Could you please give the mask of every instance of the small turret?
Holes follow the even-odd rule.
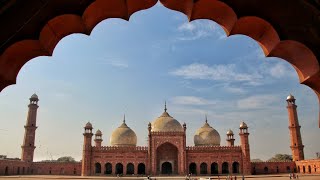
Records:
[[[98,129],[96,132],[94,142],[95,140],[95,146],[97,147],[101,147],[101,144],[103,140],[102,137],[102,132]]]
[[[227,145],[230,146],[234,146],[234,140],[235,142],[234,135],[234,134],[232,130],[230,129],[229,129],[226,134],[227,134]]]

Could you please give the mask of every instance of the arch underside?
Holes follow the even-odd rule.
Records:
[[[314,1],[307,1],[293,0],[289,1],[267,0],[262,0],[257,3],[253,0],[159,0],[165,7],[181,12],[187,16],[190,21],[198,19],[208,19],[217,22],[225,31],[227,35],[242,34],[256,40],[267,57],[279,57],[290,63],[296,71],[301,84],[307,85],[314,90],[320,100],[320,70],[319,66],[320,52],[320,4]],[[0,21],[3,26],[0,35],[0,92],[6,87],[16,83],[16,78],[22,66],[34,57],[43,56],[51,56],[56,45],[63,37],[75,33],[90,35],[93,28],[100,22],[109,18],[120,18],[128,21],[132,13],[153,7],[158,0],[84,0],[80,1],[76,0],[19,1],[11,0],[2,1],[0,12]]]

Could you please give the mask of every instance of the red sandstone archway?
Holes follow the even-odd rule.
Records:
[[[156,152],[157,162],[157,172],[160,174],[164,173],[162,172],[167,172],[167,171],[163,169],[163,164],[169,165],[170,166],[171,164],[171,173],[176,174],[178,174],[179,163],[178,158],[178,148],[172,144],[170,143],[164,143],[157,148]],[[170,165],[168,164],[169,162],[170,164]]]
[[[209,19],[218,23],[225,31],[228,36],[236,34],[242,34],[248,36],[257,41],[263,50],[265,55],[269,57],[279,57],[289,62],[295,69],[297,73],[301,84],[309,86],[317,94],[320,104],[320,70],[319,66],[320,52],[320,18],[314,18],[319,16],[319,9],[316,8],[320,6],[317,2],[301,1],[293,1],[262,0],[257,3],[251,0],[159,0],[165,7],[184,13],[190,21],[198,19]],[[75,33],[81,33],[89,35],[94,27],[103,20],[110,18],[120,18],[128,20],[132,14],[138,11],[149,8],[156,4],[157,0],[143,0],[139,1],[129,0],[84,0],[80,2],[75,0],[65,1],[58,1],[51,0],[44,2],[12,2],[5,4],[4,8],[0,10],[9,13],[3,13],[0,17],[0,22],[5,25],[0,36],[0,91],[12,84],[16,84],[16,78],[23,65],[31,59],[38,56],[50,56],[58,42],[65,36]],[[27,16],[23,12],[29,12],[27,6],[30,7],[31,15]],[[8,17],[11,14],[16,19],[12,20]],[[320,108],[319,110],[319,128],[320,126]],[[21,24],[14,21],[21,20]]]

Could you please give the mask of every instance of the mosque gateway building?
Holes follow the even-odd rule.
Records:
[[[195,132],[194,139],[194,146],[186,147],[186,133],[187,127],[185,123],[182,126],[179,121],[174,118],[167,112],[166,106],[164,112],[151,123],[148,124],[148,146],[143,147],[137,146],[137,137],[135,133],[126,123],[124,118],[122,124],[112,132],[110,139],[111,146],[102,146],[102,133],[99,129],[94,135],[95,144],[91,145],[93,135],[92,131],[93,127],[89,121],[84,128],[84,139],[82,169],[82,176],[101,174],[106,174],[115,175],[119,174],[130,175],[136,174],[165,175],[185,175],[186,173],[207,175],[208,174],[237,174],[241,173],[246,174],[251,174],[250,159],[250,155],[248,126],[243,121],[240,125],[239,135],[241,140],[241,146],[234,146],[234,134],[230,129],[227,133],[228,146],[220,146],[221,138],[219,132],[210,126],[206,118],[204,125]]]
[[[290,147],[292,151],[293,161],[285,162],[251,162],[250,156],[249,132],[247,123],[239,121],[240,125],[237,131],[240,141],[240,145],[235,145],[234,142],[236,137],[233,130],[229,130],[221,137],[218,131],[211,125],[206,118],[203,125],[200,124],[194,135],[194,146],[186,146],[186,138],[187,124],[182,124],[169,114],[165,104],[164,113],[145,126],[148,133],[148,142],[147,146],[137,146],[137,136],[127,123],[124,115],[123,121],[112,133],[110,139],[110,146],[103,146],[103,132],[98,129],[94,134],[93,129],[93,125],[89,122],[84,126],[83,139],[82,160],[79,162],[33,162],[36,132],[37,127],[36,122],[39,98],[35,93],[30,97],[29,109],[25,127],[25,136],[21,147],[22,149],[21,159],[15,158],[15,159],[4,156],[0,156],[0,175],[34,174],[49,175],[71,175],[94,176],[113,176],[122,175],[126,176],[139,175],[183,175],[190,174],[194,175],[245,174],[243,175],[256,174],[287,173],[291,172],[304,173],[320,173],[320,159],[308,160],[304,160],[304,153],[297,112],[297,107],[294,96],[290,95],[286,99],[289,118],[289,130],[291,143]],[[227,146],[221,146],[221,139],[225,138]]]

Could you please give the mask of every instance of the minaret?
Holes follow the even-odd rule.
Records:
[[[91,161],[92,139],[93,134],[92,131],[93,128],[91,123],[89,121],[84,128],[85,130],[84,134],[83,132],[84,138],[83,150],[82,159],[82,168],[81,175],[83,176],[87,176],[91,175]]]
[[[99,148],[101,147],[101,144],[103,140],[102,137],[102,132],[98,129],[95,135],[95,140],[94,138],[95,144],[95,146]]]
[[[302,144],[302,140],[300,130],[301,126],[299,124],[298,120],[297,109],[296,111],[297,106],[295,103],[295,97],[290,94],[287,98],[287,105],[289,120],[289,127],[291,143],[290,147],[292,151],[292,155],[293,161],[297,161],[304,160],[304,150],[303,152],[304,145]]]
[[[240,131],[239,135],[240,137],[240,141],[242,152],[242,173],[245,174],[251,174],[251,168],[250,153],[249,142],[248,135],[249,137],[248,129],[248,125],[247,127],[246,123],[242,122],[240,125]]]
[[[37,110],[39,106],[38,107],[38,102],[39,100],[37,95],[35,94],[33,94],[30,98],[30,104],[27,106],[29,107],[27,119],[26,124],[24,127],[25,128],[25,132],[23,144],[21,147],[22,149],[21,159],[22,161],[33,162],[34,150],[36,148],[35,145],[35,132],[37,128],[36,124]]]
[[[227,146],[234,146],[234,140],[235,142],[234,135],[234,134],[232,130],[230,128],[227,132]]]

